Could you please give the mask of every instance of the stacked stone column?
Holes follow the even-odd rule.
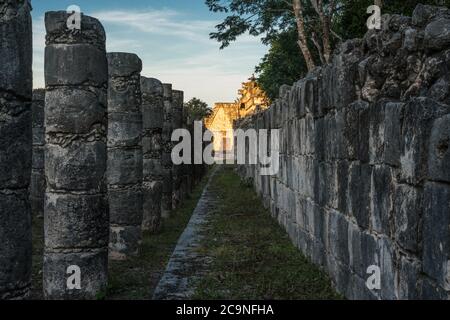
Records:
[[[109,257],[114,260],[123,260],[138,253],[139,246],[141,242],[141,232],[143,200],[142,195],[142,170],[143,166],[142,149],[142,121],[141,102],[140,73],[142,69],[142,62],[136,54],[122,53],[110,53],[107,55],[108,61],[109,78],[108,95],[108,163],[107,170],[110,217],[110,232]]]
[[[153,233],[159,230],[161,223],[161,206],[164,171],[161,160],[163,148],[162,137],[164,118],[163,85],[158,79],[141,77],[142,99],[143,127],[143,152],[144,156],[143,177],[143,185],[144,203],[142,229]]]
[[[183,110],[184,92],[177,90],[173,90],[172,94],[173,98],[172,116],[172,122],[173,130],[179,129],[183,129]],[[179,206],[183,200],[182,185],[183,165],[173,165],[173,179],[172,202],[172,207],[175,208],[179,207]]]
[[[32,32],[30,11],[31,7],[27,0],[7,1],[1,0],[0,5],[0,37],[1,41],[0,50],[0,299],[17,299],[29,297],[30,288],[31,266],[31,218],[29,204],[29,188],[31,172],[32,144],[31,133],[32,64]]]
[[[45,173],[47,184],[44,212],[45,216],[45,243],[43,273],[44,296],[48,299],[95,299],[104,294],[107,284],[109,222],[106,181],[107,145],[106,137],[107,121],[107,93],[108,71],[105,46],[105,33],[100,21],[82,14],[81,30],[72,31],[67,28],[68,13],[64,12],[46,12],[45,21],[46,31],[45,70],[46,92],[45,122],[46,126]],[[78,289],[77,275],[82,280]]]
[[[32,167],[30,191],[30,198],[32,215],[39,218],[43,218],[44,206],[45,185],[44,164],[44,154],[45,138],[44,117],[45,95],[45,89],[37,89],[33,91],[32,116],[32,140],[33,146]]]
[[[173,127],[173,101],[172,84],[163,84],[164,119],[162,137],[163,142],[162,163],[164,172],[163,183],[163,188],[161,208],[161,214],[163,218],[168,218],[172,209],[173,201],[172,197],[173,191],[173,164],[171,158],[172,145],[171,138]]]
[[[191,164],[183,164],[182,167],[182,179],[181,183],[182,197],[182,201],[184,201],[191,191],[191,182],[190,178],[191,178],[189,169],[190,165]],[[188,122],[188,116],[187,111],[184,107],[184,103],[183,102],[182,117],[182,125],[184,129],[189,131]]]

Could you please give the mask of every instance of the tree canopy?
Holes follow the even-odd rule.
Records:
[[[209,108],[207,103],[195,97],[190,100],[184,104],[184,107],[191,121],[201,120],[202,119],[206,117],[211,114],[211,109]]]

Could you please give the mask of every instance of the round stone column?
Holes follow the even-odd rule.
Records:
[[[30,192],[31,209],[33,217],[43,218],[44,206],[45,187],[44,160],[45,132],[44,123],[45,89],[33,89],[32,116],[32,134],[33,138],[32,165]]]
[[[158,79],[141,77],[143,124],[143,139],[144,167],[143,171],[144,215],[142,227],[144,231],[149,231],[153,233],[159,230],[161,222],[161,213],[162,183],[164,176],[164,172],[161,160],[163,148],[162,141],[162,135],[164,120],[163,86]]]
[[[31,7],[28,0],[2,1],[0,3],[0,152],[0,299],[17,299],[28,298],[30,291],[32,251],[31,250],[31,220],[29,196],[29,190],[31,171],[32,149],[32,131],[31,110],[32,88],[32,28],[30,11]]]
[[[108,164],[107,169],[110,218],[110,232],[109,257],[114,260],[123,260],[138,253],[142,237],[141,231],[143,202],[142,195],[142,172],[143,168],[142,147],[142,121],[141,102],[140,73],[142,69],[142,62],[137,55],[128,53],[108,53],[109,84],[108,89]]]
[[[82,15],[81,20],[81,30],[68,30],[67,21],[70,15],[63,11],[46,13],[45,18],[46,31],[45,68],[46,93],[45,106],[46,143],[45,152],[45,172],[47,184],[44,212],[45,218],[45,243],[43,273],[44,296],[48,299],[95,299],[104,295],[107,287],[109,220],[106,181],[107,147],[106,135],[107,125],[107,100],[108,68],[105,46],[105,32],[99,21],[91,17]]]
[[[173,101],[172,84],[163,84],[164,121],[162,135],[163,144],[162,159],[162,164],[164,172],[163,185],[162,201],[161,205],[162,211],[161,213],[163,218],[168,218],[173,208],[173,164],[171,158],[171,153],[173,145],[171,141],[171,137],[173,129]]]
[[[173,98],[172,114],[173,114],[172,118],[173,128],[172,130],[181,129],[183,128],[183,110],[184,92],[179,90],[173,90],[172,94]],[[173,165],[173,179],[172,202],[172,208],[178,208],[182,201],[182,185],[183,165]]]

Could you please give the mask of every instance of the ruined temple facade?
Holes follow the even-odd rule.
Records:
[[[253,76],[246,82],[242,83],[242,88],[238,90],[239,98],[234,102],[223,102],[215,103],[212,114],[205,121],[207,129],[213,133],[214,137],[214,152],[229,153],[233,150],[233,138],[232,134],[233,126],[233,122],[238,119],[257,113],[268,108],[269,104],[269,101],[264,91],[258,85],[254,76]]]

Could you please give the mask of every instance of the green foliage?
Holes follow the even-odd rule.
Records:
[[[196,120],[200,120],[206,117],[211,114],[211,109],[209,108],[207,103],[199,99],[194,97],[186,103],[184,105],[185,110],[187,110],[188,115],[191,120],[194,121]]]
[[[287,1],[279,0],[205,0],[206,4],[212,12],[216,12],[227,13],[228,15],[221,23],[216,26],[217,31],[210,33],[210,37],[221,43],[221,48],[225,48],[239,36],[247,32],[254,36],[259,36],[263,35],[263,42],[268,43],[272,37],[285,30],[291,26],[294,16]]]
[[[258,83],[272,101],[279,96],[278,95],[280,85],[285,84],[291,85],[306,74],[307,68],[296,41],[297,37],[297,32],[295,28],[291,28],[290,30],[280,34],[271,41],[269,51],[263,58],[260,64],[256,67],[256,71],[259,75],[257,79]]]

